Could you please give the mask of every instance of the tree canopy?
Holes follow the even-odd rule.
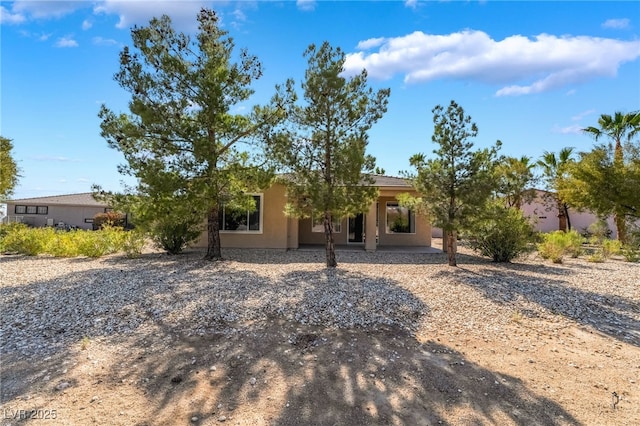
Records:
[[[606,137],[609,143],[597,145],[591,152],[580,153],[580,161],[569,168],[569,176],[561,181],[559,196],[577,207],[590,210],[601,216],[613,215],[617,230],[617,235],[622,244],[626,242],[628,220],[640,218],[640,193],[638,189],[640,182],[640,146],[635,139],[640,131],[640,112],[627,113],[617,112],[612,116],[607,114],[600,115],[597,126],[589,126],[582,131],[593,136],[597,142]]]
[[[560,150],[557,155],[553,152],[545,151],[536,164],[542,169],[542,178],[545,183],[547,189],[550,191],[549,196],[545,197],[545,201],[550,200],[558,210],[559,230],[565,231],[571,229],[571,222],[569,212],[569,206],[566,200],[562,199],[558,192],[561,181],[566,178],[569,166],[575,161],[573,157],[573,148],[569,147],[565,147]]]
[[[164,219],[169,211],[180,210],[174,217],[190,222],[207,218],[208,244],[206,259],[221,259],[220,235],[220,217],[223,207],[255,210],[255,202],[251,194],[268,184],[272,174],[251,153],[251,149],[242,149],[242,142],[250,143],[258,128],[257,115],[234,114],[234,107],[250,98],[253,93],[250,85],[262,75],[262,67],[257,58],[244,50],[240,51],[234,63],[234,42],[220,27],[219,19],[214,11],[203,8],[197,16],[198,30],[195,38],[174,30],[170,17],[153,18],[148,25],[131,29],[133,48],[125,47],[120,55],[120,70],[114,77],[121,87],[131,94],[128,114],[116,114],[103,105],[100,111],[102,135],[111,147],[123,153],[126,163],[119,167],[119,172],[136,177],[139,185],[131,190],[139,197],[137,202],[150,218]]]
[[[309,60],[302,87],[302,98],[300,102],[293,79],[289,79],[284,86],[279,86],[273,101],[274,108],[284,111],[287,118],[283,125],[266,128],[267,152],[285,175],[283,182],[288,188],[287,214],[299,218],[310,217],[315,221],[322,221],[325,233],[326,249],[326,263],[328,267],[336,267],[332,221],[367,211],[376,197],[377,191],[369,174],[375,172],[375,158],[366,153],[368,138],[367,131],[386,113],[389,88],[375,91],[367,86],[367,74],[364,70],[359,74],[348,78],[343,76],[345,55],[341,49],[332,47],[325,41],[321,46],[310,45],[303,55]]]
[[[19,176],[19,170],[11,152],[13,148],[12,140],[2,136],[0,136],[0,201],[5,200],[11,196],[15,187],[17,184]]]

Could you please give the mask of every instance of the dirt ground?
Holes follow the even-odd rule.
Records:
[[[346,330],[328,329],[271,318],[251,323],[231,324],[222,331],[198,335],[159,324],[154,330],[85,340],[42,360],[23,360],[5,357],[2,361],[2,403],[0,409],[0,424],[121,425],[202,425],[225,424],[250,425],[490,425],[640,425],[640,347],[576,323],[567,327],[550,327],[541,319],[530,320],[515,316],[503,333],[474,338],[454,329],[409,333],[389,327]]]

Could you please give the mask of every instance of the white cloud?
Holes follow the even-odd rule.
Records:
[[[28,14],[30,17],[39,19],[54,18],[58,18],[81,8],[89,7],[91,3],[80,1],[62,1],[52,0],[44,1],[22,0],[15,0],[12,7],[13,12]]]
[[[184,31],[197,29],[197,24],[196,17],[201,8],[207,6],[207,2],[202,0],[186,1],[161,0],[157,1],[104,0],[99,2],[94,8],[94,13],[101,14],[101,13],[118,15],[119,19],[116,28],[127,29],[135,25],[146,25],[151,18],[160,16],[165,14],[170,16],[175,27]]]
[[[609,19],[605,21],[602,25],[603,28],[622,29],[624,29],[629,28],[630,24],[630,20],[627,18],[623,18],[621,19]]]
[[[398,74],[404,74],[405,83],[415,83],[441,79],[469,80],[505,86],[496,91],[497,96],[532,94],[551,90],[603,76],[613,77],[623,63],[633,61],[640,57],[640,40],[629,41],[583,36],[557,36],[541,34],[532,38],[516,35],[497,41],[482,31],[467,30],[444,35],[425,34],[419,31],[401,37],[365,40],[358,45],[360,51],[346,55],[345,74],[355,74],[366,68],[371,78],[389,79]],[[379,46],[379,51],[371,53],[363,53],[364,47]]]
[[[94,45],[105,46],[111,46],[119,44],[116,40],[112,39],[104,38],[99,36],[92,38],[92,42]]]
[[[583,132],[582,133],[583,126],[577,125],[578,124],[565,127],[554,126],[552,129],[553,134],[554,133],[565,134],[582,134]]]
[[[416,8],[418,4],[418,0],[405,0],[404,3],[405,6],[410,8],[414,9]]]
[[[11,12],[3,6],[0,6],[0,24],[19,24],[25,21],[26,19],[24,15],[20,13],[13,13]]]
[[[315,10],[316,4],[316,0],[297,0],[296,3],[297,8],[304,11],[311,11]]]
[[[357,46],[358,51],[359,50],[368,50],[374,47],[377,47],[382,45],[386,40],[385,38],[381,37],[379,38],[373,38],[362,41],[359,42]]]
[[[77,42],[71,37],[73,36],[65,36],[67,37],[62,37],[58,39],[54,45],[56,47],[64,48],[71,47],[77,47],[79,46]]]
[[[82,28],[83,30],[87,30],[91,28],[93,25],[93,24],[90,20],[86,19],[82,22]]]
[[[590,115],[594,114],[596,112],[594,109],[590,109],[582,112],[570,118],[574,121],[579,121],[583,118]]]

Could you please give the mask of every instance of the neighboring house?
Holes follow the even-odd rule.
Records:
[[[541,190],[536,190],[536,196],[531,202],[523,204],[522,209],[525,215],[529,217],[533,220],[535,230],[541,232],[552,232],[560,229],[558,207],[552,200],[551,193]],[[599,220],[598,216],[590,212],[585,211],[581,212],[569,207],[569,220],[572,229],[582,233],[592,224]],[[608,217],[606,220],[608,226],[611,231],[611,238],[617,238],[616,227],[612,217]]]
[[[65,225],[86,229],[92,229],[93,219],[97,213],[104,213],[109,210],[108,206],[104,203],[94,200],[91,193],[81,193],[75,194],[29,198],[11,200],[7,201],[7,217],[4,221],[13,222],[22,222],[34,227],[55,226],[61,223]]]
[[[351,218],[341,218],[334,222],[334,239],[336,246],[349,245],[360,246],[369,251],[374,251],[377,247],[390,246],[402,246],[427,247],[431,245],[431,226],[425,218],[399,205],[396,196],[401,193],[416,193],[404,179],[385,176],[373,176],[380,195],[371,205],[367,212]],[[257,209],[250,213],[226,212],[223,207],[220,230],[222,247],[231,248],[264,248],[293,249],[308,245],[323,245],[325,241],[324,231],[322,223],[312,223],[312,219],[297,219],[284,216],[284,212],[287,199],[286,188],[280,184],[275,184],[262,193],[254,195]],[[207,234],[205,230],[196,244],[197,247],[207,247]]]

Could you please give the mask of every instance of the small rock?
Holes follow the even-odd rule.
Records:
[[[255,385],[257,381],[255,377],[252,377],[249,382],[252,386],[256,386]]]
[[[227,420],[227,417],[225,416],[220,416],[218,419],[219,422],[223,422]]]
[[[93,396],[90,401],[91,402],[93,403],[94,402],[98,400],[100,398],[97,396]]]
[[[199,420],[198,417],[194,416],[191,418],[192,423],[193,422],[197,422]]]
[[[55,390],[60,391],[65,389],[69,387],[70,386],[69,382],[60,382],[55,388]]]
[[[217,368],[215,365],[210,367],[210,371],[216,371],[217,369]]]

